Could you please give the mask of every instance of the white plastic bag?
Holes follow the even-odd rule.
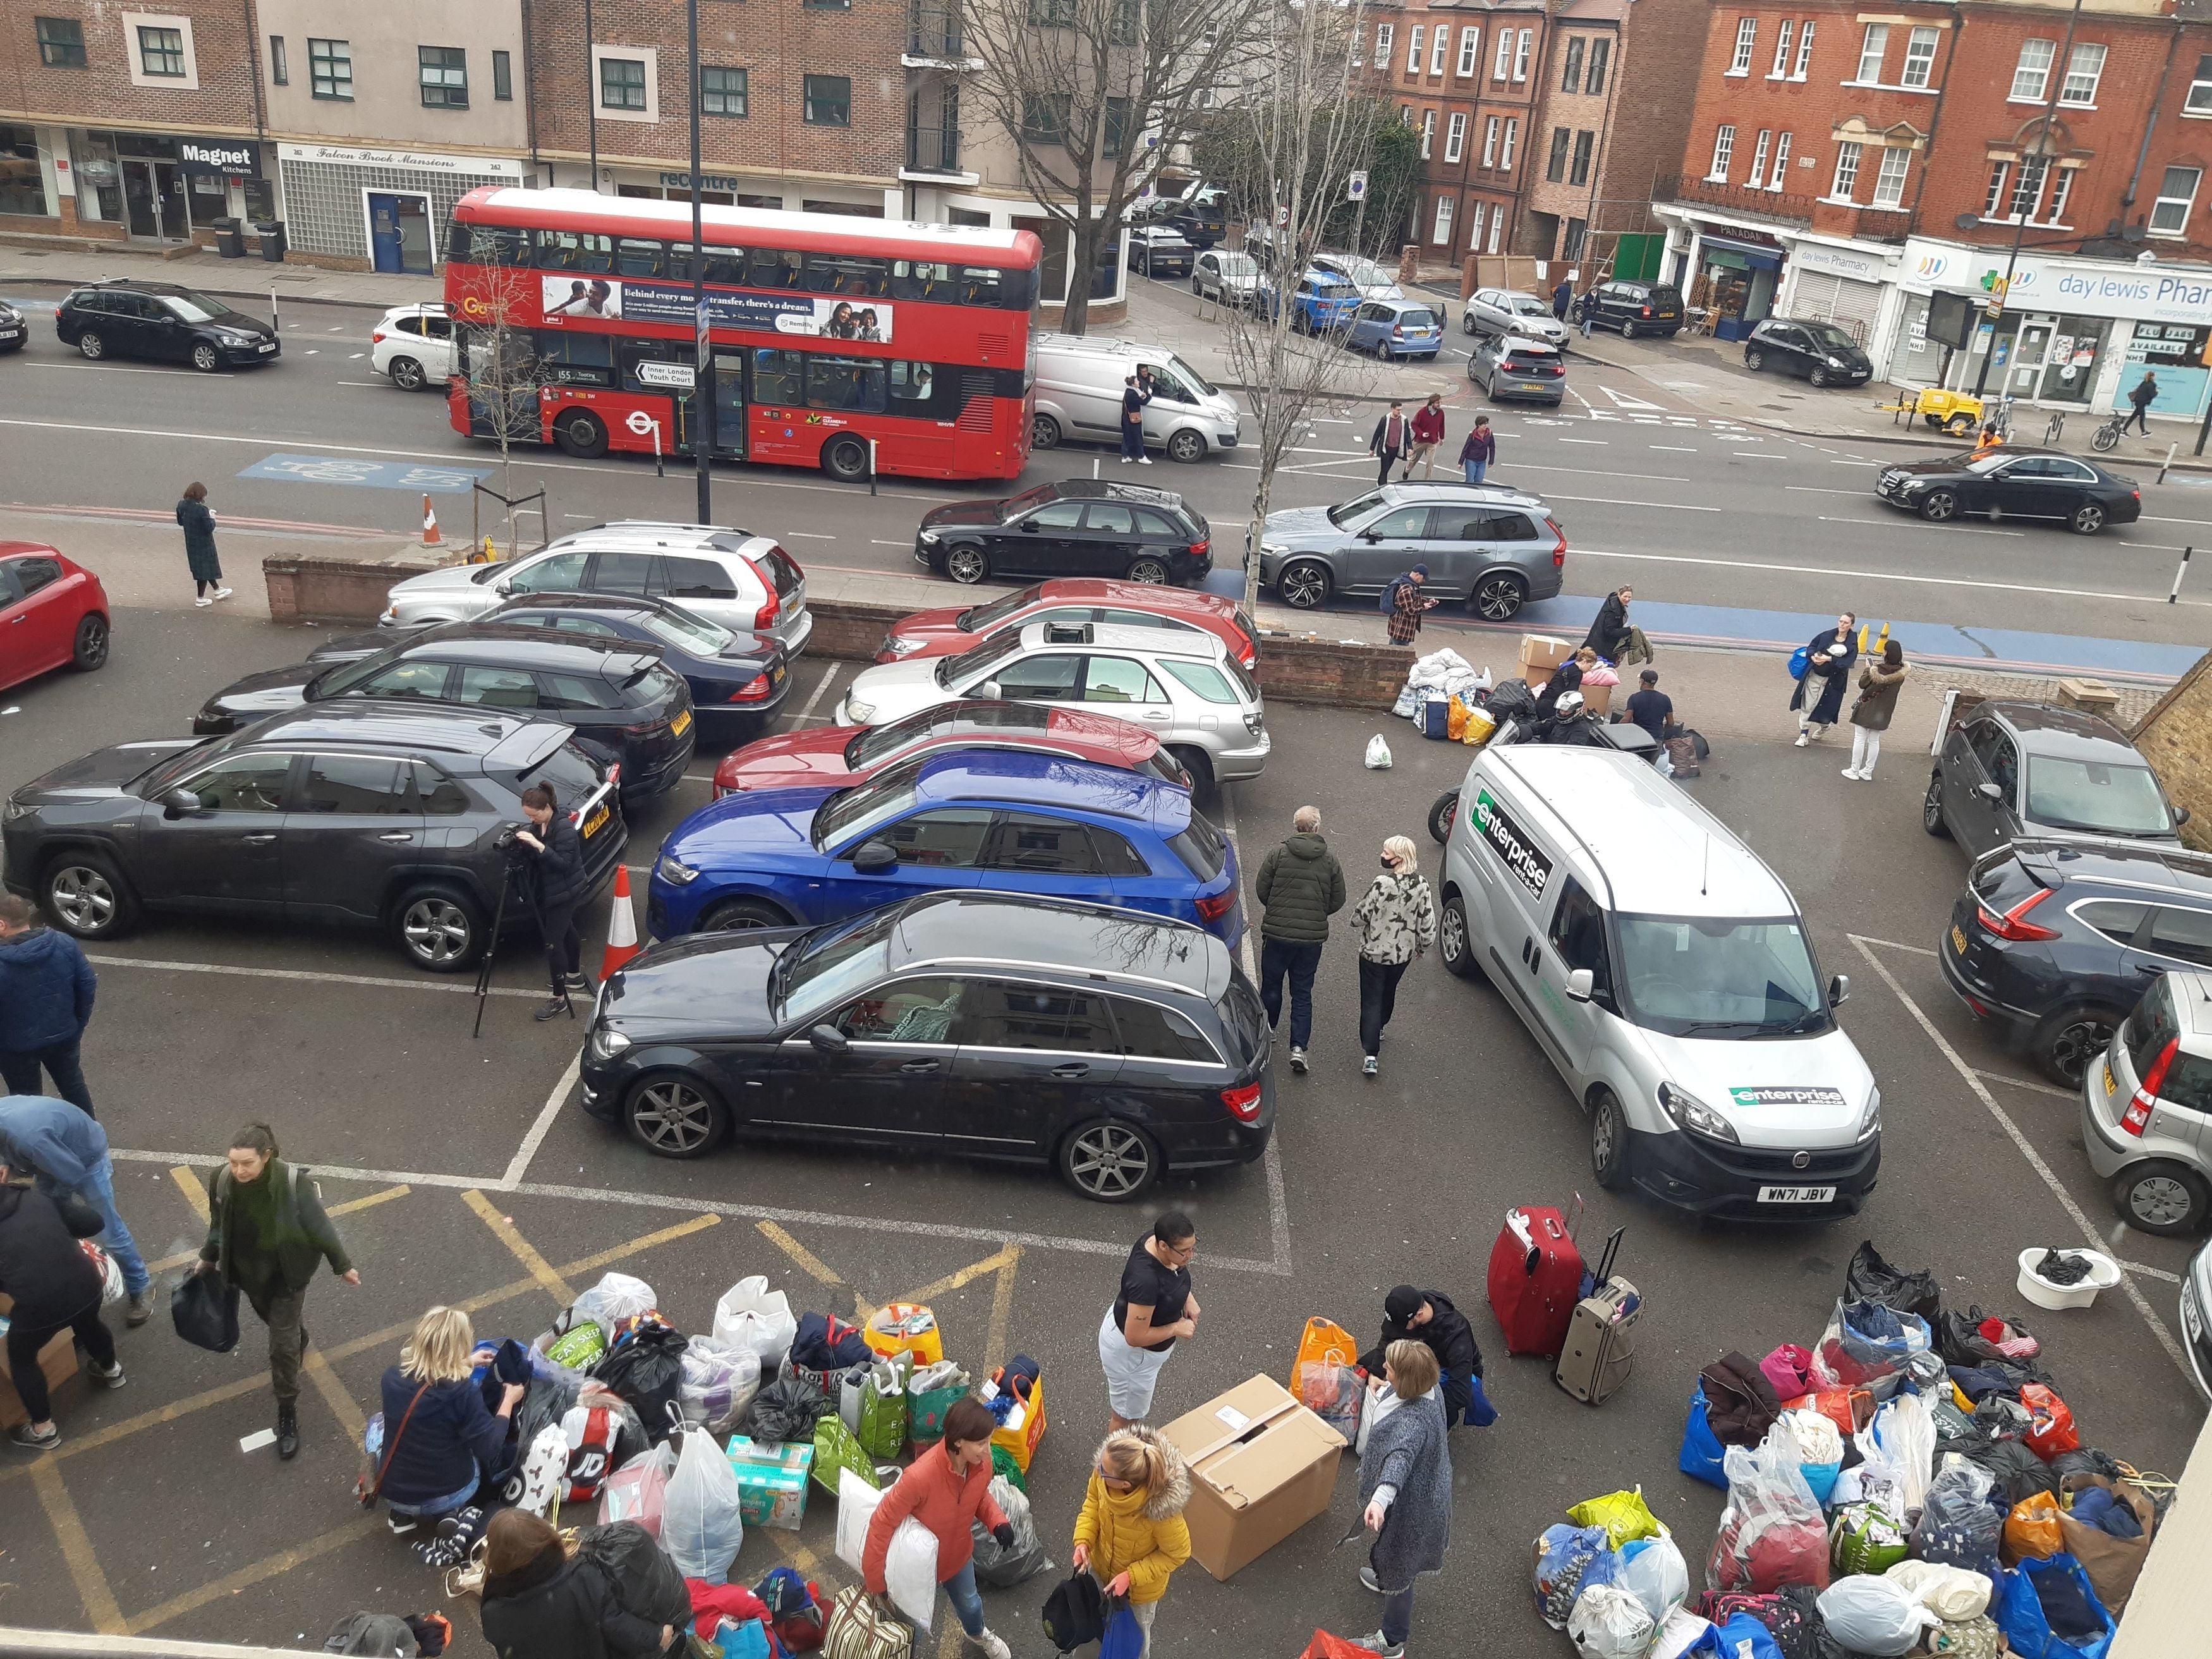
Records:
[[[684,1434],[675,1474],[670,1477],[664,1501],[660,1540],[662,1548],[686,1578],[696,1578],[716,1585],[724,1583],[744,1539],[740,1490],[733,1467],[709,1434],[696,1431]]]
[[[884,1493],[870,1485],[848,1467],[839,1470],[835,1548],[838,1559],[857,1573],[864,1572],[864,1559],[868,1528]]]
[[[887,1549],[884,1569],[885,1586],[896,1608],[922,1635],[930,1632],[938,1588],[936,1570],[939,1545],[936,1535],[920,1522],[910,1516],[902,1522],[892,1535]]]
[[[1866,1464],[1884,1466],[1899,1499],[1898,1514],[1910,1517],[1923,1508],[1936,1447],[1933,1418],[1918,1395],[1901,1393],[1880,1407],[1868,1428],[1853,1437]]]
[[[1366,747],[1364,763],[1368,769],[1378,770],[1389,769],[1393,763],[1390,750],[1383,736],[1377,732],[1371,737]]]
[[[1818,1606],[1829,1635],[1850,1652],[1886,1659],[1907,1654],[1918,1642],[1923,1631],[1940,1621],[1898,1583],[1887,1577],[1853,1575],[1838,1579],[1818,1595]]]
[[[1568,1621],[1568,1633],[1582,1659],[1645,1659],[1656,1633],[1655,1621],[1637,1596],[1617,1583],[1604,1583],[1585,1589],[1578,1595]]]
[[[1982,1573],[1960,1567],[1917,1559],[1908,1559],[1889,1567],[1884,1576],[1899,1585],[1914,1599],[1945,1622],[1962,1621],[1978,1617],[1987,1611],[1994,1590],[1990,1579]]]
[[[1711,1621],[1683,1607],[1677,1608],[1660,1627],[1654,1639],[1649,1659],[1680,1659],[1680,1656],[1697,1644],[1712,1627]]]
[[[1691,1583],[1686,1561],[1670,1535],[1663,1532],[1653,1538],[1630,1541],[1620,1548],[1624,1564],[1615,1581],[1636,1596],[1656,1626],[1661,1626],[1687,1601]]]
[[[1416,714],[1417,696],[1413,684],[1409,680],[1398,695],[1391,709],[1394,716],[1411,719]]]
[[[636,1522],[657,1539],[665,1510],[666,1486],[678,1462],[674,1447],[665,1442],[632,1457],[610,1475],[603,1486],[598,1519],[602,1526],[625,1520]]]
[[[1816,1411],[1802,1409],[1782,1413],[1782,1420],[1789,1425],[1800,1453],[1801,1465],[1834,1465],[1842,1462],[1844,1449],[1840,1431],[1832,1419]]]
[[[611,1340],[616,1326],[624,1320],[653,1310],[658,1306],[653,1288],[640,1279],[610,1272],[596,1285],[580,1294],[572,1306],[572,1324],[587,1318],[598,1324]]]
[[[726,1291],[716,1305],[712,1336],[718,1342],[750,1351],[758,1358],[763,1376],[779,1373],[796,1334],[797,1322],[786,1294],[781,1291],[770,1291],[766,1276],[756,1275],[742,1279]]]
[[[761,1359],[753,1351],[702,1334],[690,1337],[681,1358],[680,1406],[686,1420],[703,1425],[717,1434],[727,1433],[751,1405],[761,1387]]]

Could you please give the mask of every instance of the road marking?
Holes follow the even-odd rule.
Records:
[[[2165,1269],[2119,1259],[2117,1263],[2123,1270],[2131,1274],[2140,1275],[2177,1285],[2183,1282],[2183,1275]]]
[[[2140,521],[2176,523],[2209,528],[2212,528],[2212,521],[2207,521],[2147,514],[2141,516]]]
[[[928,1304],[937,1297],[951,1294],[984,1273],[998,1272],[1011,1263],[1018,1261],[1020,1252],[1018,1246],[1009,1244],[998,1252],[897,1299],[903,1302]]]
[[[383,382],[361,382],[344,380],[339,380],[334,383],[343,386],[378,389],[382,389]]]
[[[794,530],[787,530],[782,533],[794,537],[812,539],[836,540],[839,538],[830,533],[800,532]]]
[[[1003,1252],[987,1334],[984,1368],[987,1374],[1005,1363],[1006,1344],[1022,1251],[1018,1245],[1008,1244]]]
[[[877,538],[872,538],[870,545],[904,548],[909,546],[909,543],[903,541],[893,541]]]
[[[1647,446],[1653,450],[1662,450],[1677,453],[1700,453],[1695,447],[1684,447],[1661,445]]]
[[[513,1158],[499,1184],[503,1190],[512,1190],[521,1180],[580,1077],[580,1048],[570,1059]]]
[[[1975,1068],[1967,1064],[1871,949],[1869,941],[1855,934],[1847,934],[1873,969],[1881,976],[1927,1036],[1994,1118],[2077,1227],[2088,1248],[2102,1252],[2106,1242],[2035,1147],[1990,1091]],[[2178,1342],[2124,1268],[2120,1285],[2162,1346],[2185,1376],[2194,1376]]]
[[[1787,459],[1769,452],[1761,452],[1738,450],[1731,453],[1738,456],[1758,459]]]
[[[86,1613],[96,1631],[107,1636],[126,1633],[128,1626],[79,1514],[52,1456],[42,1456],[30,1468],[30,1476]]]
[[[1517,462],[1510,469],[1516,471],[1547,471],[1587,477],[1590,475],[1588,468]],[[1633,479],[1638,481],[1690,483],[1688,477],[1669,475],[1650,475],[1621,471],[1608,468],[1604,475],[1607,478]],[[1501,471],[1506,470],[1503,463],[1497,465],[1494,469]],[[1606,441],[1565,440],[1569,441],[1588,442]]]
[[[836,675],[836,665],[832,664],[825,667],[824,672],[799,711],[796,720],[803,720],[811,715]]]
[[[198,378],[198,371],[164,369],[84,362],[42,362],[33,360],[24,366],[31,368],[88,372],[112,372],[137,374],[182,375]]]
[[[331,1218],[360,1212],[409,1195],[412,1189],[409,1185],[402,1183],[370,1194],[330,1207],[326,1212]]]
[[[1850,459],[1833,459],[1828,464],[1838,465],[1877,465],[1882,464],[1873,461],[1854,458]]]
[[[1824,493],[1864,498],[1868,495],[1869,492],[1863,489],[1847,489],[1830,487],[1791,485],[1784,487],[1785,491],[1804,493]]]
[[[368,987],[473,995],[473,985],[337,974],[314,970],[272,969],[128,957],[87,952],[87,959],[97,965]],[[490,987],[489,995],[535,999],[538,994],[536,990]]]
[[[2001,535],[2017,538],[2024,536],[2025,532],[1984,526],[1975,526],[1954,524],[1940,526],[1921,524],[1906,520],[1868,520],[1853,518],[1837,518],[1822,515],[1818,521],[1850,524],[1875,527],[1905,527],[1929,531],[1938,531]]]
[[[564,1306],[573,1303],[576,1293],[535,1248],[481,1191],[473,1187],[463,1192],[463,1201],[472,1210],[531,1274],[532,1278]]]
[[[127,1632],[136,1635],[237,1594],[371,1534],[380,1524],[375,1516],[357,1517],[301,1545],[199,1585],[135,1617],[128,1622]]]
[[[172,1167],[170,1174],[182,1191],[188,1204],[202,1224],[208,1224],[211,1219],[209,1199],[204,1184],[189,1165],[179,1164]]]
[[[366,354],[359,352],[349,354],[349,360],[359,360],[363,357]]]
[[[1579,438],[1562,435],[1557,440],[1561,442],[1605,447],[1609,445],[1609,441]]]
[[[360,1407],[346,1390],[319,1347],[311,1347],[303,1358],[302,1369],[345,1431],[348,1443],[357,1445],[364,1443],[367,1421]]]
[[[1607,557],[1637,562],[1663,562],[1789,574],[1794,575],[1819,574],[1918,585],[1943,586],[2139,604],[2155,600],[2155,594],[2137,594],[2025,585],[2020,583],[1823,567],[1795,566],[1771,562],[1711,559],[1677,555],[1614,551],[1584,547],[1576,550],[1582,557]],[[2184,599],[2178,602],[2184,605],[2212,606],[2212,599]]]
[[[876,1310],[849,1286],[843,1279],[781,1225],[771,1220],[763,1219],[757,1223],[757,1231],[785,1254],[795,1266],[827,1288],[845,1290],[854,1297],[856,1322],[865,1324]],[[913,1300],[927,1300],[925,1297],[918,1295]]]
[[[1547,500],[1551,500],[1632,506],[1642,508],[1714,512],[1726,510],[1717,507],[1609,498],[1589,497],[1554,493],[1547,493]]]

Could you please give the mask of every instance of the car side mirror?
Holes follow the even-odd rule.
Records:
[[[197,816],[205,810],[200,799],[195,793],[187,788],[179,787],[171,790],[162,797],[165,818],[173,821],[182,817]]]
[[[1358,538],[1364,543],[1371,544],[1379,542],[1380,535],[1378,532],[1371,531],[1362,532]]]
[[[2184,807],[2175,807],[2173,811],[2173,821],[2177,826],[2187,823],[2191,819],[2190,809]]]
[[[1976,792],[1982,799],[1992,805],[2002,805],[2005,798],[2004,791],[1997,784],[1986,782],[1978,786]]]
[[[1038,528],[1035,520],[1023,520],[1020,526],[1021,530],[1026,533],[1036,533]]]
[[[1840,1006],[1847,1000],[1850,994],[1850,980],[1847,975],[1838,974],[1832,977],[1828,988],[1828,999],[1832,1006]]]
[[[988,679],[973,689],[966,695],[989,699],[998,699],[1003,695],[1000,684],[996,679]]]
[[[1589,1003],[1592,998],[1594,984],[1594,970],[1586,968],[1571,969],[1565,977],[1565,992],[1570,1000],[1579,1003]]]
[[[890,845],[879,840],[871,840],[863,842],[853,854],[853,864],[856,872],[866,874],[880,873],[896,866],[898,861],[896,852]]]
[[[812,1027],[808,1033],[808,1040],[817,1050],[825,1054],[842,1055],[849,1052],[852,1042],[844,1033],[835,1027],[826,1024],[818,1024]]]

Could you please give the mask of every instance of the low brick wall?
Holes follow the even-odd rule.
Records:
[[[262,562],[270,617],[277,623],[374,623],[384,610],[389,588],[405,578],[456,562],[451,550],[402,545],[384,554],[307,552],[269,555]]]

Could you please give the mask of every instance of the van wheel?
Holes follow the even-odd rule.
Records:
[[[833,441],[823,452],[823,467],[831,477],[842,482],[854,483],[865,481],[868,476],[869,453],[867,445],[861,440],[849,436]]]
[[[2154,1161],[2123,1173],[2115,1182],[2115,1197],[2128,1223],[2137,1230],[2160,1236],[2177,1237],[2200,1231],[2212,1206],[2203,1178],[2178,1164]]]
[[[1942,803],[1942,775],[1940,771],[1933,771],[1923,799],[1923,830],[1929,835],[1941,839],[1951,839],[1951,832],[1943,816]]]
[[[1446,898],[1439,921],[1439,947],[1443,964],[1451,974],[1461,978],[1473,977],[1476,970],[1471,936],[1462,898],[1455,892]]]
[[[989,573],[988,559],[981,550],[971,545],[958,545],[947,550],[945,560],[946,574],[955,582],[969,585],[981,581]]]
[[[1287,605],[1297,609],[1315,609],[1324,604],[1328,598],[1333,581],[1327,566],[1316,560],[1300,560],[1292,562],[1279,574],[1276,583],[1279,594]]]
[[[1527,585],[1522,578],[1510,573],[1497,573],[1481,579],[1470,596],[1469,610],[1485,620],[1497,622],[1510,619],[1522,607],[1527,597]]]
[[[1192,464],[1202,460],[1207,453],[1207,446],[1203,435],[1192,428],[1178,428],[1170,435],[1166,447],[1170,459],[1180,464]]]
[[[577,459],[597,459],[606,453],[608,437],[606,428],[596,416],[586,410],[577,410],[566,412],[555,422],[554,434],[556,443],[566,453]]]
[[[1628,1129],[1618,1100],[1610,1091],[1601,1087],[1594,1091],[1590,1100],[1591,1158],[1594,1176],[1600,1187],[1609,1192],[1622,1190],[1630,1183]]]
[[[2055,1082],[2078,1090],[2089,1066],[2098,1061],[2110,1046],[2118,1026],[2126,1018],[2125,1012],[2093,1006],[2075,1006],[2060,1010],[2041,1021],[2033,1040],[2032,1056],[2039,1068]]]
[[[1031,438],[1033,449],[1042,451],[1056,448],[1063,440],[1061,429],[1057,419],[1048,414],[1034,414],[1031,419]]]
[[[1448,843],[1451,830],[1457,813],[1460,791],[1455,788],[1442,793],[1432,805],[1428,816],[1428,829],[1433,839],[1441,845]]]
[[[632,1087],[624,1103],[623,1118],[635,1140],[657,1156],[680,1159],[697,1157],[711,1148],[727,1131],[727,1116],[724,1108],[696,1079],[682,1075],[665,1073],[643,1079]]]

